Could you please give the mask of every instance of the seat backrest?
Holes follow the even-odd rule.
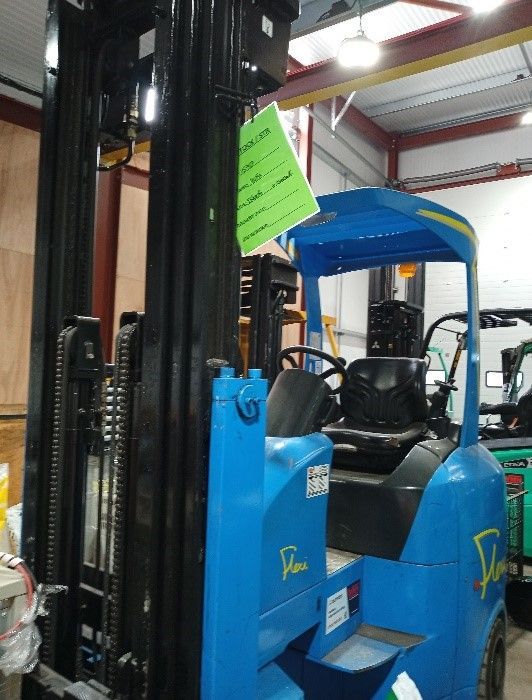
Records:
[[[427,366],[424,360],[415,358],[372,357],[354,360],[348,367],[348,380],[344,384],[340,393],[340,402],[343,413],[362,429],[374,430],[403,429],[414,423],[425,422],[427,415],[426,384],[426,372]]]
[[[330,399],[331,387],[317,375],[301,369],[286,369],[278,375],[269,393],[267,400],[267,437],[296,437],[306,435],[319,430],[330,406]]]

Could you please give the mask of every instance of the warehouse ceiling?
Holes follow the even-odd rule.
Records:
[[[503,114],[515,113],[526,109],[532,98],[532,42],[528,42],[378,85],[359,90],[354,96],[352,105],[387,131],[393,133],[414,133]],[[47,0],[2,0],[2,21],[0,25],[0,75],[21,84],[34,91],[40,91],[42,82],[42,63],[44,52],[44,28]],[[384,42],[407,36],[414,38],[425,29],[457,17],[470,0],[464,0],[456,5],[458,11],[452,12],[453,0],[405,0],[398,2],[383,0],[361,0],[367,8],[378,7],[364,15],[363,24],[367,35],[375,41]],[[344,37],[355,33],[358,26],[355,9],[317,24],[315,19],[331,9],[332,0],[302,0],[302,15],[296,26],[290,46],[290,55],[299,65],[306,66],[334,58],[339,44]],[[37,97],[0,85],[0,92],[33,105],[40,104]],[[485,15],[478,15],[478,23],[482,22]],[[435,9],[441,2],[445,9]]]

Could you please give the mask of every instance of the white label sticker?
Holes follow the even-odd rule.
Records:
[[[310,498],[327,494],[329,491],[329,469],[328,465],[318,465],[318,466],[307,467],[307,480],[306,497]]]
[[[325,634],[328,634],[345,622],[349,619],[349,610],[348,603],[347,588],[344,588],[327,598]]]
[[[262,18],[262,29],[263,33],[264,33],[271,38],[273,38],[273,23],[267,16],[263,15]]]

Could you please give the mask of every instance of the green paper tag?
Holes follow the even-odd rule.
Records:
[[[240,131],[237,211],[237,239],[243,253],[247,254],[295,226],[319,211],[319,207],[301,167],[294,149],[282,125],[276,103],[272,103],[254,118],[243,125]]]

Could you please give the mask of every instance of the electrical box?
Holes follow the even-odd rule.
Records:
[[[398,300],[390,300],[371,303],[369,307],[368,320],[367,351],[367,357],[415,357],[419,355],[421,336],[420,324],[423,307]]]
[[[298,286],[296,270],[289,261],[271,254],[265,254],[245,257],[241,259],[241,305],[240,328],[240,345],[245,368],[260,368],[263,372],[263,377],[273,381],[277,375],[277,356],[282,346],[282,330],[285,323],[289,322],[285,305],[296,303]]]
[[[249,63],[251,74],[255,74],[255,87],[257,91],[264,94],[275,90],[285,83],[287,68],[288,45],[290,37],[291,23],[299,17],[300,7],[299,0],[244,0],[244,22],[245,32],[243,50],[243,59]]]

